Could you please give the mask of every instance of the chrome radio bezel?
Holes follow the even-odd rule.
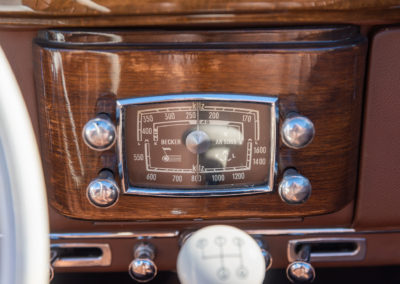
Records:
[[[182,94],[163,95],[120,99],[116,101],[117,140],[118,168],[122,191],[125,194],[145,196],[168,197],[208,197],[231,196],[257,194],[269,192],[273,191],[278,169],[276,160],[277,154],[279,117],[278,98],[273,96],[260,96],[240,94],[203,93],[190,94],[184,93]],[[271,139],[270,156],[269,182],[261,186],[248,187],[228,188],[220,189],[222,188],[194,189],[176,189],[154,188],[142,188],[130,186],[126,160],[124,140],[125,134],[125,108],[131,105],[185,101],[197,101],[195,100],[224,101],[258,103],[266,104],[270,105],[271,113],[271,118],[270,135]]]

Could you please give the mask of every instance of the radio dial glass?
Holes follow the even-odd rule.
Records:
[[[124,103],[122,108],[121,115],[122,138],[120,145],[125,173],[125,182],[130,187],[138,188],[181,189],[202,189],[211,190],[221,188],[238,188],[268,185],[271,181],[275,158],[275,104],[268,100],[264,102],[230,101],[217,97],[202,99],[186,99],[179,102],[179,97],[174,101],[142,103]]]

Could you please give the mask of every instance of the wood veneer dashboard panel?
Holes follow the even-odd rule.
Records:
[[[110,1],[106,0],[88,1],[60,0],[23,0],[1,5],[0,14],[0,24],[16,26],[45,26],[49,27],[92,26],[163,26],[213,25],[217,24],[224,25],[262,25],[269,24],[273,25],[293,23],[300,24],[329,23],[374,24],[393,23],[400,20],[398,0],[354,0],[350,1],[338,0],[254,0],[250,1],[242,0],[216,0],[212,1],[186,0],[124,0]]]
[[[42,32],[37,39],[35,47],[37,93],[40,118],[42,152],[50,204],[62,214],[72,217],[93,220],[159,220],[287,217],[316,215],[337,211],[354,199],[357,168],[365,47],[365,41],[354,27],[299,28],[274,29],[239,31],[152,31],[143,32],[83,31],[73,34],[67,31]],[[122,195],[116,205],[107,209],[94,208],[86,198],[86,187],[102,168],[110,168],[116,172],[116,160],[115,149],[100,153],[89,149],[82,141],[81,134],[83,125],[100,111],[113,112],[116,99],[172,93],[189,93],[194,92],[245,93],[255,95],[273,95],[278,97],[281,120],[290,112],[297,112],[310,118],[315,123],[316,135],[310,146],[300,150],[290,149],[279,143],[278,148],[279,181],[285,168],[294,167],[310,179],[314,189],[311,198],[303,205],[289,205],[282,202],[275,189],[272,193],[234,197],[204,198],[163,198]]]

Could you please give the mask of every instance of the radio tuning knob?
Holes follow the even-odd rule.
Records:
[[[303,148],[309,144],[312,140],[315,134],[314,125],[311,120],[304,116],[296,114],[289,114],[287,118],[284,121],[282,126],[281,135],[283,143],[290,148],[297,149]]]
[[[198,130],[192,131],[194,132],[189,133],[187,137],[185,142],[187,149],[191,152],[195,154],[200,154],[206,152],[210,146],[211,142],[209,136],[204,131]]]
[[[282,180],[279,185],[279,194],[282,200],[289,204],[299,204],[303,203],[308,200],[311,194],[311,190],[312,190],[310,181],[305,177],[299,174],[296,170],[292,169],[285,170],[284,176]]]
[[[82,135],[84,141],[87,146],[93,150],[100,151],[106,150],[112,147],[116,139],[116,130],[114,125],[108,116],[104,114],[101,114],[96,117],[88,121],[83,128]]]
[[[107,170],[104,170],[100,172],[99,176],[90,183],[87,188],[87,197],[90,203],[95,206],[104,208],[105,207],[109,207],[115,204],[118,199],[120,190],[114,179],[111,171]]]

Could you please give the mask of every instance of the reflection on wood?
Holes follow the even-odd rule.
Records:
[[[393,23],[400,20],[400,7],[397,0],[355,0],[351,1],[339,0],[324,1],[320,0],[256,0],[252,1],[232,0],[196,1],[178,0],[119,0],[115,1],[103,0],[23,0],[21,5],[1,5],[0,14],[0,24],[18,25],[55,26],[130,26],[184,25],[243,24],[256,25],[294,23],[335,23],[372,24]]]
[[[233,0],[195,1],[177,0],[119,0],[115,1],[103,0],[24,0],[23,4],[38,12],[55,15],[86,15],[102,13],[123,14],[142,14],[203,13],[217,13],[248,12],[261,12],[290,10],[328,11],[336,11],[377,9],[398,10],[398,1],[394,0],[355,0],[351,1],[337,0],[324,1],[318,0],[255,0],[251,1]]]

